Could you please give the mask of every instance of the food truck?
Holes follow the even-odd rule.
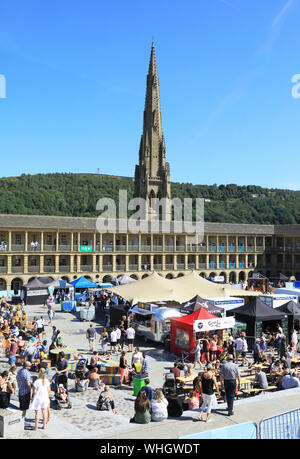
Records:
[[[143,336],[146,342],[148,340],[163,343],[170,330],[170,319],[182,317],[182,314],[177,309],[173,308],[162,307],[149,303],[139,303],[129,310],[129,321],[132,320],[137,334]]]

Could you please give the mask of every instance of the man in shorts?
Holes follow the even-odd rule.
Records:
[[[128,346],[128,352],[132,352],[133,350],[133,344],[135,336],[135,332],[134,328],[131,325],[127,328],[126,333],[127,340]]]
[[[117,349],[117,342],[118,338],[117,327],[115,326],[111,332],[110,337],[111,352],[112,352],[116,353]]]
[[[89,348],[91,352],[93,352],[93,348],[94,342],[96,335],[96,331],[93,327],[93,324],[90,324],[90,326],[86,333],[86,337],[88,340],[89,344]]]
[[[20,410],[22,410],[22,415],[25,419],[26,411],[29,409],[31,396],[31,389],[32,381],[30,373],[31,364],[28,360],[24,364],[23,368],[20,369],[17,374],[18,394],[19,396]]]

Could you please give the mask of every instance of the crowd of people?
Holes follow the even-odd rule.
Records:
[[[137,423],[161,422],[169,417],[180,417],[186,409],[197,412],[199,420],[210,421],[212,409],[216,408],[218,399],[226,401],[229,416],[233,415],[233,406],[235,397],[240,388],[241,367],[250,368],[259,363],[268,365],[267,372],[257,367],[253,387],[264,389],[271,385],[281,390],[300,386],[299,376],[291,364],[291,359],[297,355],[298,342],[297,333],[293,329],[288,339],[284,335],[281,327],[278,323],[275,331],[265,330],[253,345],[252,358],[249,358],[248,344],[245,331],[241,330],[237,335],[228,334],[226,340],[222,340],[219,335],[200,334],[196,339],[191,361],[184,366],[183,373],[184,378],[193,377],[191,390],[185,395],[182,391],[183,385],[179,380],[182,374],[176,361],[171,369],[175,384],[170,390],[151,386],[151,368],[149,354],[136,346],[136,338],[133,324],[125,314],[115,326],[103,326],[100,333],[91,322],[86,331],[87,346],[90,358],[77,354],[77,359],[85,362],[84,368],[81,374],[75,374],[74,388],[77,393],[92,390],[100,391],[96,409],[117,413],[118,407],[105,377],[101,370],[104,360],[117,362],[120,389],[132,385],[134,375],[142,377],[144,383],[136,397],[134,404],[134,415],[129,421]],[[0,325],[3,343],[10,368],[2,372],[0,378],[0,407],[9,407],[10,395],[17,395],[24,418],[28,409],[35,410],[35,421],[34,430],[38,428],[41,413],[44,430],[50,420],[50,394],[52,389],[60,403],[67,403],[69,399],[68,393],[69,363],[64,353],[64,339],[60,330],[52,324],[53,305],[51,301],[45,302],[48,312],[51,337],[47,342],[44,333],[46,324],[43,316],[35,317],[29,321],[24,303],[13,305],[0,301]],[[103,296],[103,305],[114,300],[111,296]],[[50,367],[54,369],[53,375],[48,374]],[[56,348],[58,355],[50,352]],[[19,362],[23,366],[18,370]],[[28,337],[28,326],[31,332]],[[35,370],[36,376],[31,375]]]

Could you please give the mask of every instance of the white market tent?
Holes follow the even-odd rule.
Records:
[[[175,301],[181,304],[186,301],[197,295],[203,298],[210,298],[236,296],[238,297],[251,296],[258,296],[260,292],[246,291],[230,285],[216,284],[203,278],[193,271],[187,275],[173,279],[167,279],[154,272],[147,277],[134,283],[111,288],[112,292],[122,297],[133,304],[138,302]]]

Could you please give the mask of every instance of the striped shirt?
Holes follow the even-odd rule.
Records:
[[[28,383],[31,382],[31,376],[28,370],[24,368],[23,368],[19,370],[17,374],[17,380],[19,392],[19,395],[25,395],[30,392],[31,388],[31,386],[28,386]]]
[[[231,362],[227,362],[221,366],[220,371],[224,378],[224,380],[230,380],[237,379],[240,375],[239,369],[237,365],[235,363]]]

